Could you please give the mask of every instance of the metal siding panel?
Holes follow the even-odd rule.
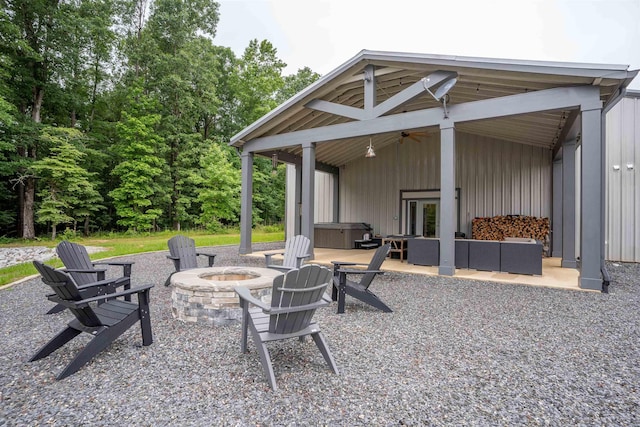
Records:
[[[635,115],[633,102],[625,102],[622,106],[622,137],[621,142],[622,146],[621,185],[622,194],[621,199],[622,222],[621,247],[621,255],[623,261],[634,261],[634,256],[635,232],[634,228],[635,216],[635,207],[636,203],[634,195],[635,172],[634,155],[634,117]],[[628,169],[627,164],[633,165],[633,169]]]
[[[316,223],[321,222],[329,222],[333,221],[333,212],[334,190],[333,184],[334,180],[333,175],[327,173],[316,171],[315,178],[315,207],[314,220]]]
[[[461,189],[460,211],[462,231],[470,235],[471,221],[474,217],[518,213],[532,215],[538,212],[550,216],[550,186],[551,160],[543,161],[544,156],[550,157],[549,150],[538,148],[523,150],[523,145],[468,134],[456,133],[457,153],[457,171],[456,186]],[[420,143],[405,141],[403,145],[396,144],[377,151],[377,157],[373,159],[361,159],[350,163],[341,169],[340,190],[342,222],[370,222],[374,227],[374,232],[382,234],[398,233],[400,221],[399,202],[400,190],[421,189],[439,189],[440,161],[439,138],[434,137]],[[524,159],[530,162],[525,174],[519,169]],[[528,208],[524,212],[520,202],[523,190]],[[535,157],[535,168],[531,167],[531,156]],[[524,188],[533,182],[534,188]],[[550,182],[546,187],[542,182]]]
[[[606,248],[606,258],[612,260],[620,260],[621,256],[620,247],[621,225],[620,217],[621,213],[620,206],[620,180],[621,170],[614,170],[614,165],[621,166],[621,151],[620,136],[622,125],[621,104],[624,100],[607,113],[606,138],[607,172],[607,195],[606,199],[607,203],[606,209],[607,215],[607,234],[605,238],[607,243]]]
[[[640,223],[638,217],[640,210],[640,192],[638,167],[640,162],[640,151],[637,147],[640,142],[640,100],[636,98],[625,98],[607,114],[607,128],[606,132],[607,144],[607,186],[606,227],[607,235],[606,258],[610,260],[634,262],[640,262]],[[626,164],[633,164],[633,169],[628,169]],[[613,169],[614,164],[621,168],[617,171]]]
[[[633,146],[635,151],[633,159],[634,165],[634,172],[633,195],[635,203],[634,206],[634,213],[632,219],[634,226],[634,247],[633,262],[640,262],[640,98],[633,98],[632,102],[634,114],[632,125],[634,129],[634,135]]]

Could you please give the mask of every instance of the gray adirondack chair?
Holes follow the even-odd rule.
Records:
[[[56,253],[63,263],[65,267],[65,271],[71,275],[78,286],[99,282],[105,280],[106,266],[112,265],[123,267],[123,275],[115,280],[115,284],[116,288],[122,286],[126,290],[130,289],[131,282],[130,277],[133,262],[106,261],[100,262],[91,262],[88,252],[84,246],[67,241],[62,241],[56,247]],[[48,314],[55,313],[64,310],[64,306],[58,304],[48,312]],[[125,297],[130,302],[130,294]]]
[[[56,292],[47,298],[66,307],[76,317],[68,325],[46,344],[39,349],[28,361],[33,361],[42,359],[61,347],[83,332],[94,336],[66,367],[57,376],[58,381],[73,374],[137,322],[140,320],[143,345],[147,346],[153,343],[149,311],[149,290],[155,285],[151,284],[114,293],[113,280],[110,285],[86,285],[82,287],[77,286],[72,276],[63,271],[55,269],[38,261],[32,262],[42,277],[43,282],[51,287]],[[86,292],[90,287],[111,288],[100,291],[98,296],[88,297]],[[117,297],[137,294],[137,303],[122,300]],[[102,302],[99,306],[92,304]],[[95,290],[89,293],[94,294]]]
[[[170,254],[166,257],[172,260],[175,268],[175,272],[171,273],[165,282],[165,286],[169,286],[172,275],[178,272],[194,268],[198,268],[198,256],[206,256],[208,259],[208,266],[211,267],[214,265],[216,254],[210,254],[201,252],[197,250],[194,240],[183,235],[177,235],[168,240],[168,246]]]
[[[387,243],[376,250],[369,264],[337,261],[332,261],[334,268],[332,295],[332,299],[338,302],[338,314],[344,313],[345,303],[345,296],[349,295],[385,312],[392,312],[392,310],[373,293],[369,289],[369,287],[376,276],[385,273],[379,269],[390,251],[390,244]],[[362,275],[362,279],[358,282],[348,279],[348,274],[358,275]],[[345,267],[355,266],[357,265],[367,265],[367,269],[350,269]]]
[[[271,304],[266,304],[252,295],[246,287],[235,287],[234,291],[238,294],[243,312],[242,317],[242,325],[241,348],[242,353],[247,353],[247,338],[249,329],[259,354],[262,365],[270,386],[273,390],[277,389],[272,363],[266,343],[272,341],[298,337],[302,341],[305,336],[310,335],[319,349],[327,363],[334,373],[338,374],[338,368],[317,323],[311,321],[316,309],[327,305],[331,302],[325,292],[331,281],[331,271],[325,267],[309,264],[276,277],[273,284]],[[250,303],[257,307],[249,308]]]
[[[309,252],[310,244],[310,240],[305,236],[301,235],[297,235],[287,239],[284,251],[271,251],[264,254],[265,256],[266,267],[285,272],[297,268],[301,267],[303,260],[311,256]],[[275,255],[282,255],[284,256],[282,264],[280,265],[273,264],[272,257]]]

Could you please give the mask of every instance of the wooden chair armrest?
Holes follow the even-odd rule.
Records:
[[[199,256],[215,257],[218,254],[213,254],[201,252],[196,252],[196,255]]]
[[[298,312],[303,311],[320,308],[325,306],[329,304],[329,302],[325,301],[324,298],[322,300],[314,303],[291,307],[287,307],[271,308],[268,310],[263,309],[263,312],[270,314],[284,314]]]
[[[130,278],[125,277],[114,279],[107,279],[83,285],[78,286],[78,290],[82,290],[90,288],[101,287],[112,285],[118,287],[130,282]]]
[[[282,250],[273,250],[275,251],[270,251],[262,253],[266,256],[281,255],[283,255],[286,253]]]
[[[330,261],[334,266],[347,265],[369,265],[365,263],[361,263],[342,261]]]
[[[371,273],[380,274],[384,274],[384,271],[380,270],[372,270],[352,269],[340,269],[336,271],[340,273],[351,274],[364,274]]]
[[[129,266],[134,264],[136,262],[128,261],[97,261],[92,263],[95,265],[105,265],[124,266]]]
[[[268,268],[269,267],[272,262],[272,257],[275,255],[284,255],[284,252],[282,251],[273,251],[275,252],[264,253],[265,258],[265,262]]]
[[[147,284],[126,290],[110,294],[108,296],[109,299],[135,294],[147,292],[156,285],[153,284]],[[100,295],[102,296],[98,296],[72,302],[75,307],[80,308],[87,305],[92,302],[100,301],[105,299],[105,295]]]
[[[267,265],[267,268],[274,269],[285,273],[289,271],[294,269],[293,267],[289,267],[278,265]]]
[[[270,306],[265,303],[259,299],[253,296],[248,288],[242,287],[234,287],[233,289],[239,297],[241,301],[245,301],[250,303],[260,308],[264,311],[270,310]]]
[[[141,293],[148,292],[155,284],[149,284],[127,290],[114,293],[102,294],[83,299],[79,301],[73,301],[62,299],[55,294],[48,295],[47,298],[51,301],[68,308],[81,308],[86,307],[89,303],[103,301],[107,299],[111,299],[136,293]],[[96,295],[94,293],[90,295]]]
[[[70,269],[64,268],[61,270],[70,273],[92,273],[105,272],[108,270],[104,268],[83,269]]]

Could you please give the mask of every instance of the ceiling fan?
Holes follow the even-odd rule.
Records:
[[[405,138],[407,138],[412,140],[416,142],[422,142],[421,137],[427,137],[428,133],[423,131],[419,131],[409,132],[402,131],[400,135],[399,142],[401,144],[403,143]]]

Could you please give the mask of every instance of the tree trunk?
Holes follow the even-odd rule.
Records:
[[[52,235],[51,240],[55,240],[55,239],[57,235],[57,228],[56,224],[52,224]]]
[[[27,239],[35,239],[34,205],[35,197],[36,185],[34,177],[26,177],[24,187],[24,195],[22,209],[20,213],[22,225],[22,238]],[[33,93],[32,120],[36,123],[41,123],[41,118],[40,113],[44,95],[44,88],[34,86]],[[35,147],[24,151],[25,157],[36,160],[36,152]]]
[[[86,216],[84,222],[83,236],[88,237],[89,235],[89,224],[90,226],[89,216]]]
[[[21,214],[22,222],[22,238],[27,239],[35,239],[34,210],[35,184],[35,179],[32,177],[28,177],[24,185],[24,195]]]

